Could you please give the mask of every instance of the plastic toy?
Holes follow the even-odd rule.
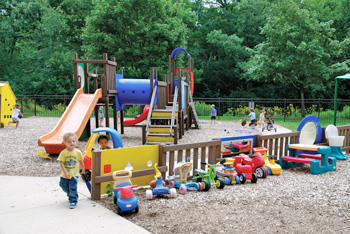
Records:
[[[333,125],[329,125],[326,127],[325,134],[325,135],[328,140],[330,148],[331,146],[331,151],[330,156],[335,158],[339,160],[344,160],[348,158],[342,151],[341,148],[343,146],[345,138],[345,136],[339,136],[338,131],[338,129]]]
[[[252,149],[255,151],[253,152],[257,153],[261,153],[262,157],[264,158],[265,164],[264,166],[266,167],[268,171],[268,175],[272,175],[270,174],[276,175],[281,173],[281,166],[275,162],[276,156],[271,155],[267,156],[267,151],[269,150],[264,147],[257,147]]]
[[[272,116],[270,115],[272,114],[268,114],[268,119],[267,123],[266,128],[268,131],[275,130],[275,132],[277,132],[277,128],[275,127],[274,126],[274,120]],[[263,132],[265,129],[265,127],[263,127],[262,130]]]
[[[82,178],[86,184],[89,189],[90,193],[91,183],[90,185],[91,177],[91,170],[92,152],[93,148],[92,148],[95,142],[98,135],[98,133],[103,132],[109,133],[112,139],[111,139],[113,143],[113,148],[116,148],[123,147],[123,142],[122,144],[121,138],[119,134],[115,129],[107,127],[101,127],[93,130],[91,135],[86,146],[82,156],[83,158],[84,163],[85,167],[85,175],[82,175]]]
[[[197,169],[194,171],[198,172],[192,177],[192,181],[197,182],[202,182],[209,181],[210,185],[210,186],[215,185],[217,188],[222,189],[224,188],[226,183],[224,179],[222,178],[217,177],[216,169],[216,166],[220,164],[220,162],[216,164],[209,164],[205,162],[201,162],[202,165],[207,165],[208,167],[208,171],[203,170],[201,169]]]
[[[157,162],[154,166],[156,173],[155,178],[156,184],[155,188],[152,189],[154,190],[147,190],[146,193],[146,199],[151,200],[153,197],[153,195],[168,195],[171,197],[169,198],[174,198],[177,196],[176,189],[174,188],[169,189],[163,185],[163,178],[161,174],[157,168]]]
[[[245,165],[249,165],[252,167],[252,171],[260,178],[266,178],[268,174],[268,169],[265,167],[264,166],[265,162],[263,157],[262,157],[261,153],[255,153],[254,155],[250,156],[249,156],[245,154],[240,154],[238,155],[242,157],[242,164]]]
[[[138,203],[138,199],[133,193],[133,188],[137,188],[137,185],[132,185],[131,180],[132,174],[130,170],[122,170],[118,171],[114,171],[113,174],[113,179],[115,180],[114,187],[114,202],[117,206],[117,214],[122,215],[126,212],[130,212],[135,211],[133,212],[138,213],[139,209]]]
[[[331,147],[325,146],[315,145],[313,144],[321,141],[322,137],[322,129],[319,121],[317,117],[312,115],[303,119],[299,125],[297,130],[299,131],[299,143],[286,145],[287,150],[289,150],[289,156],[285,156],[281,157],[280,164],[283,170],[288,168],[304,166],[306,164],[310,164],[311,174],[318,174],[330,171],[336,171],[336,159],[333,157],[329,157],[331,152]],[[316,151],[320,155],[314,155]]]
[[[44,158],[45,159],[51,159],[51,157],[47,156],[49,155],[44,152],[39,150],[38,153],[38,155]]]
[[[172,188],[178,188],[181,195],[182,194],[186,194],[187,190],[187,188],[192,187],[199,191],[207,191],[210,189],[210,185],[209,181],[201,181],[200,183],[194,182],[189,182],[187,181],[187,177],[192,166],[192,162],[179,162],[174,169],[174,173],[173,175],[168,177],[169,181],[169,186]]]
[[[233,162],[233,166],[234,166],[242,184],[243,184],[247,181],[245,180],[251,180],[252,183],[256,183],[258,179],[258,176],[254,173],[253,172],[252,167],[249,165],[242,165],[242,163],[243,157],[239,155],[239,156],[234,157],[225,159],[225,162]]]
[[[215,169],[216,169],[217,177],[222,178],[225,180],[225,184],[227,185],[232,184],[239,184],[240,180],[240,179],[235,169],[232,165],[234,163],[230,162],[223,162],[226,160],[222,160],[220,165],[217,165]]]
[[[0,81],[0,127],[2,128],[8,126],[9,126],[9,121],[12,121],[12,113],[17,99],[14,93],[9,84],[9,82],[5,81]]]

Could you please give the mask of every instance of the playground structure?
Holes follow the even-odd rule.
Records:
[[[12,121],[12,113],[17,99],[10,86],[8,82],[4,81],[0,81],[0,128],[7,126],[9,121]]]
[[[182,137],[185,129],[188,130],[194,122],[195,128],[200,128],[197,115],[195,111],[192,99],[193,85],[193,59],[185,49],[177,47],[169,57],[169,76],[164,76],[164,81],[158,81],[158,77],[157,70],[150,68],[150,79],[134,79],[124,78],[123,69],[116,73],[116,65],[115,58],[108,60],[108,54],[103,54],[103,60],[78,59],[76,52],[73,57],[75,84],[76,93],[55,128],[49,133],[39,138],[38,145],[45,147],[46,154],[59,154],[65,147],[62,141],[63,134],[68,131],[73,131],[80,138],[85,130],[88,136],[90,136],[91,130],[90,115],[94,112],[94,116],[98,116],[98,109],[101,105],[105,106],[106,127],[110,126],[110,111],[109,107],[112,107],[113,113],[113,127],[118,130],[117,110],[121,112],[120,117],[121,127],[120,132],[124,135],[124,120],[123,115],[124,105],[149,105],[149,109],[145,110],[143,114],[134,120],[130,121],[126,121],[126,126],[132,126],[146,119],[146,124],[142,125],[142,144],[177,144],[177,139]],[[185,52],[188,56],[189,68],[175,68],[175,57],[179,52]],[[96,68],[93,72],[89,72],[89,64],[103,65],[103,72],[98,74]],[[96,126],[98,126],[98,118],[95,118]]]

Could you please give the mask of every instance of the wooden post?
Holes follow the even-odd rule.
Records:
[[[110,126],[109,115],[109,98],[107,97],[105,102],[106,116],[105,115],[106,122],[105,126],[108,127]]]
[[[92,165],[93,171],[92,169],[91,184],[91,195],[93,200],[100,200],[101,188],[101,184],[95,181],[97,176],[101,176],[101,153],[100,151],[98,152],[93,152],[92,155],[93,155],[92,160]]]
[[[89,82],[89,77],[88,72],[89,74],[88,69],[89,69],[88,66],[89,66],[88,63],[84,63],[84,69],[85,85],[85,93],[88,93],[86,94],[90,93]],[[86,60],[88,60],[88,57],[83,58]]]

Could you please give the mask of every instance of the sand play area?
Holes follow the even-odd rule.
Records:
[[[125,216],[127,219],[153,233],[315,233],[350,233],[350,179],[349,174],[350,160],[337,161],[337,171],[315,175],[311,175],[309,166],[298,168],[283,170],[281,175],[273,176],[258,180],[256,184],[249,182],[243,185],[227,185],[223,190],[211,189],[207,192],[190,191],[185,195],[178,194],[177,198],[173,199],[162,197],[148,201],[145,197],[145,188],[138,189],[135,193],[139,200],[140,210],[138,214]],[[46,160],[37,155],[38,150],[45,150],[37,145],[38,138],[51,131],[60,118],[42,117],[31,117],[22,119],[18,129],[13,126],[0,129],[1,142],[0,147],[0,169],[1,175],[31,176],[46,177],[58,177],[60,172],[59,164],[54,156],[51,160]],[[183,138],[179,140],[179,144],[208,141],[214,138],[259,134],[274,134],[274,132],[261,131],[261,129],[243,129],[239,122],[225,121],[218,121],[214,124],[210,124],[210,121],[201,121],[202,129],[192,129],[186,132]],[[121,136],[125,147],[141,146],[141,129],[136,127],[125,128],[125,134]],[[105,197],[99,203],[112,210],[116,210],[112,197]],[[87,141],[79,141],[78,148],[83,151]],[[277,133],[290,131],[277,124]]]

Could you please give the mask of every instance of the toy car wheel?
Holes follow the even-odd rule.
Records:
[[[225,180],[222,178],[218,178],[216,181],[216,187],[219,189],[223,189],[225,186]]]
[[[150,183],[150,187],[153,188],[157,187],[156,186],[156,180],[152,180]]]
[[[186,186],[182,185],[181,185],[179,189],[180,194],[184,195],[184,193],[185,195],[187,191]]]
[[[260,178],[266,178],[267,174],[265,168],[261,166],[260,166],[258,167],[257,167],[255,171],[256,175]]]
[[[208,180],[204,180],[202,183],[202,186],[204,183],[203,190],[204,191],[209,191],[211,186],[210,182]]]
[[[203,185],[201,181],[200,183],[198,183],[199,188],[198,191],[202,191],[203,189]]]
[[[224,177],[225,183],[226,185],[231,184],[231,179],[228,177]]]
[[[246,175],[243,173],[242,172],[239,176],[240,182],[242,184],[244,184],[246,181]]]
[[[117,204],[117,199],[114,195],[114,204]]]
[[[269,174],[268,168],[265,166],[263,166],[264,170],[265,170],[266,176],[263,178],[266,178]]]
[[[258,179],[258,176],[254,173],[252,173],[252,178],[251,182],[254,183],[256,183]]]
[[[120,207],[118,205],[117,208],[117,214],[122,216],[123,214],[123,213]]]
[[[170,188],[175,188],[176,186],[176,185],[175,181],[171,180],[169,183]]]
[[[236,184],[239,184],[240,182],[240,177],[238,176],[236,176],[235,179]]]
[[[176,198],[177,197],[177,193],[175,188],[171,188],[170,191],[170,198]]]
[[[194,176],[195,180],[192,181],[196,182],[202,182],[202,179],[198,173],[194,174]]]
[[[269,167],[268,170],[268,175],[272,175],[272,171]]]
[[[146,190],[146,198],[147,200],[151,200],[153,198],[153,194],[152,190]]]
[[[137,205],[134,210],[135,213],[138,213],[139,211],[139,206]]]

